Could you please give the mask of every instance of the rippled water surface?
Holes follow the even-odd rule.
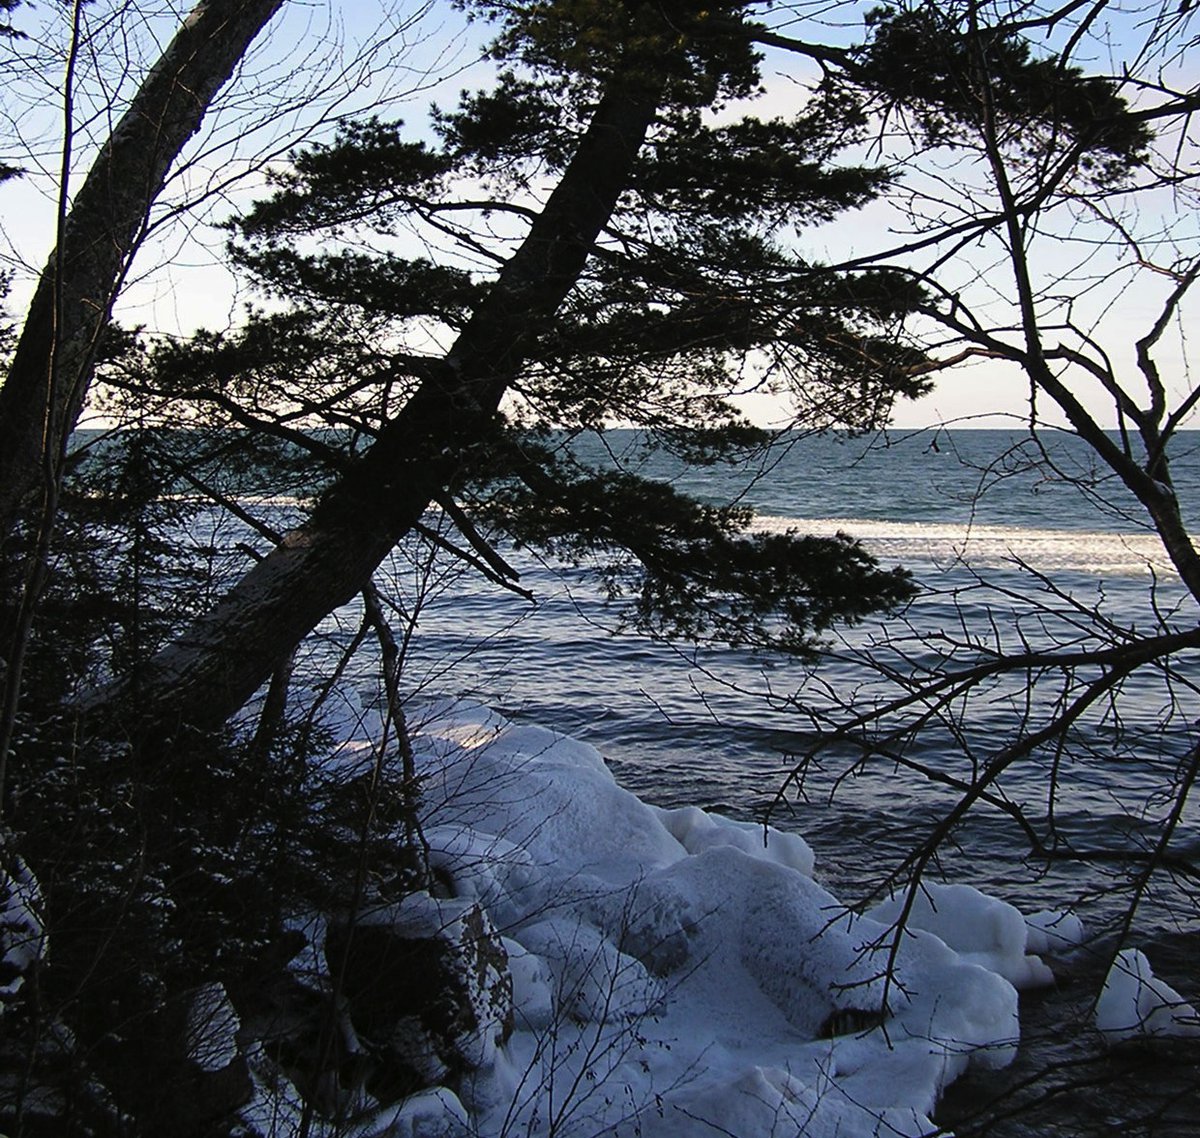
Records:
[[[902,617],[845,631],[815,667],[728,649],[678,650],[624,630],[586,569],[544,565],[522,551],[506,551],[537,600],[534,604],[476,578],[457,577],[426,601],[407,665],[411,690],[467,692],[518,719],[541,723],[589,740],[607,757],[623,784],[657,804],[696,804],[751,819],[773,803],[773,819],[808,836],[827,881],[851,897],[862,894],[950,808],[954,795],[884,763],[837,783],[852,761],[849,751],[829,752],[806,800],[775,798],[792,763],[814,740],[806,709],[828,712],[889,690],[854,657],[866,643],[901,637],[908,659],[933,666],[943,631],[1040,646],[1077,636],[1078,611],[1098,608],[1112,621],[1150,631],[1164,616],[1182,628],[1196,618],[1164,565],[1153,535],[1137,527],[1133,509],[1099,509],[1088,494],[1021,468],[1016,437],[998,431],[908,436],[892,446],[827,438],[798,442],[757,470],[683,471],[669,456],[635,451],[636,436],[615,431],[607,440],[634,466],[718,502],[737,492],[760,512],[759,527],[851,532],[887,564],[907,565],[923,590]],[[1062,774],[1054,809],[1060,833],[1088,846],[1142,841],[1165,806],[1158,799],[1185,750],[1189,709],[1176,710],[1162,731],[1165,689],[1154,675],[1123,702],[1120,722],[1100,719],[1089,728],[1100,751],[1112,740],[1110,762]],[[1006,815],[982,809],[945,852],[945,870],[1034,908],[1086,900],[1105,919],[1115,915],[1108,864],[1095,873],[1085,867],[1026,862],[1024,837]],[[910,753],[926,763],[969,779],[973,763],[1009,736],[1024,708],[1024,679],[996,687],[967,711],[961,737],[930,727]],[[1017,764],[1002,785],[1034,817],[1051,808],[1045,763]],[[1056,462],[1091,478],[1083,453],[1056,439]],[[1176,468],[1181,487],[1196,485],[1194,454]],[[1180,670],[1200,682],[1193,661]]]
[[[849,713],[891,690],[860,658],[865,646],[899,640],[905,662],[935,669],[947,638],[974,638],[980,651],[1089,644],[1096,620],[1144,634],[1193,627],[1197,616],[1134,504],[1072,439],[981,431],[924,433],[885,440],[809,439],[783,448],[758,466],[688,472],[666,454],[640,450],[638,436],[614,431],[605,442],[625,463],[716,503],[737,494],[758,512],[756,527],[857,536],[882,562],[910,568],[922,591],[903,615],[839,633],[815,667],[728,649],[675,649],[624,630],[585,569],[543,565],[520,551],[508,551],[537,604],[477,581],[454,581],[423,612],[408,672],[413,687],[468,692],[513,717],[546,725],[590,741],[606,756],[622,784],[659,805],[695,804],[752,819],[769,807],[775,824],[804,833],[818,853],[818,874],[848,901],[865,895],[926,836],[957,800],[957,792],[880,762],[855,772],[855,751],[827,751],[805,797],[778,794],[793,763],[813,745],[812,715]],[[947,842],[928,872],[975,884],[1026,909],[1075,907],[1099,938],[1097,951],[1061,968],[1059,991],[1025,1000],[1026,1045],[1019,1074],[1059,1067],[1074,1088],[988,1132],[1012,1135],[1094,1133],[1137,1113],[1139,1087],[1170,1098],[1194,1072],[1193,1056],[1145,1072],[1124,1058],[1098,1058],[1086,1011],[1118,935],[1142,947],[1181,991],[1200,997],[1200,922],[1188,883],[1165,873],[1141,894],[1142,905],[1130,929],[1122,924],[1148,851],[1153,848],[1200,716],[1198,661],[1183,657],[1170,681],[1154,669],[1128,682],[1118,706],[1084,720],[1079,731],[1090,755],[1060,763],[1045,750],[1007,770],[996,789],[1066,848],[1106,851],[1093,861],[1032,859],[1024,831],[1002,810],[981,806]],[[1024,715],[1044,716],[1063,690],[1053,670],[1028,691],[1024,677],[994,685],[962,711],[957,731],[933,724],[906,748],[905,756],[964,781],[1013,736]],[[1172,470],[1182,503],[1200,502],[1200,448],[1187,443]],[[1192,858],[1200,845],[1200,820],[1189,804],[1169,853]],[[974,1088],[952,1108],[964,1133],[980,1097],[1003,1091],[1003,1081]],[[1041,449],[1070,481],[1033,467]],[[1132,849],[1142,862],[1108,855]]]

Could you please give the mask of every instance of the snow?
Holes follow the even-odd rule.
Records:
[[[368,1134],[385,1138],[463,1138],[470,1133],[468,1116],[462,1105],[452,1093],[444,1088],[438,1088],[411,1096],[401,1104],[373,1119]]]
[[[1031,934],[1038,951],[1046,951],[1050,943],[1049,929],[1061,926],[1067,928],[1067,918],[1038,914],[1038,920],[1046,919],[1046,927],[1038,927],[1035,932],[1017,909],[970,886],[959,884],[951,885],[923,882],[913,896],[906,920],[906,928],[930,931],[965,959],[1007,978],[1018,990],[1053,984],[1053,972],[1035,955],[1029,954]],[[898,895],[873,910],[869,915],[884,924],[891,925],[899,920],[907,898]]]
[[[476,1107],[472,1122],[485,1135],[510,1127],[592,1133],[636,1113],[642,1135],[771,1134],[784,1122],[813,1136],[925,1132],[939,1092],[973,1062],[992,1067],[1010,1060],[1018,1033],[1016,992],[1006,978],[923,934],[903,938],[893,984],[885,980],[888,924],[852,916],[812,878],[814,855],[802,838],[734,822],[694,809],[656,810],[619,788],[594,748],[542,729],[511,724],[483,708],[432,709],[418,738],[433,859],[471,896],[486,901],[511,950],[518,1027],[507,1046],[507,1070],[479,1073],[466,1098]],[[963,908],[973,924],[984,924],[982,895],[947,894],[946,908]],[[860,1032],[824,1039],[830,1019],[858,1011]],[[557,1109],[529,1087],[567,1087]],[[1013,963],[1016,934],[986,961]],[[525,1094],[509,1095],[501,1084],[516,1071]],[[885,997],[891,1014],[880,1025]]]
[[[756,824],[741,822],[709,814],[695,807],[658,811],[660,820],[671,835],[692,855],[719,846],[732,846],[750,854],[793,868],[805,875],[812,875],[814,868],[815,856],[810,846],[799,836]]]
[[[1027,934],[1026,951],[1032,954],[1053,953],[1062,956],[1070,955],[1085,943],[1086,935],[1082,921],[1074,913],[1050,910],[1046,910],[1026,916]]]
[[[1169,985],[1155,977],[1147,957],[1140,950],[1126,949],[1119,952],[1110,970],[1096,1007],[1096,1025],[1111,1042],[1158,1036],[1200,1036],[1200,1021],[1194,1008]]]
[[[43,900],[37,881],[21,858],[13,856],[0,866],[0,1017],[6,1005],[17,997],[30,970],[46,957],[48,946],[41,916]]]
[[[787,1132],[822,1138],[928,1135],[939,1094],[970,1067],[996,1068],[1011,1062],[1019,1040],[1017,987],[1050,982],[1051,972],[1036,954],[1079,945],[1083,930],[1070,914],[1044,913],[1026,920],[1015,908],[968,887],[927,884],[914,896],[904,929],[895,926],[905,900],[899,896],[866,915],[852,913],[814,878],[814,853],[800,836],[733,821],[696,809],[655,809],[618,786],[595,748],[545,729],[512,723],[484,707],[446,702],[409,712],[421,785],[422,826],[432,865],[457,902],[482,905],[503,946],[512,987],[513,1031],[466,1076],[377,1112],[355,1132],[406,1136],[637,1133],[646,1138],[762,1138]],[[345,724],[342,763],[352,767],[373,724],[359,710]]]
[[[240,1026],[240,1021],[223,985],[217,982],[210,982],[199,987],[193,994],[188,1011],[185,1033],[185,1045],[188,1058],[204,1071],[215,1071],[223,1069],[236,1060],[238,1053],[236,1034]]]

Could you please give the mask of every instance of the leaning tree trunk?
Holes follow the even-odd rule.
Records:
[[[629,176],[631,167],[656,113],[662,86],[641,68],[612,79],[567,169],[525,238],[448,353],[357,464],[323,498],[308,524],[286,536],[271,554],[255,565],[217,606],[139,671],[137,688],[122,680],[88,699],[84,708],[135,740],[159,738],[183,725],[206,729],[221,725],[248,700],[280,661],[323,617],[359,592],[377,566],[478,448],[487,445],[502,397],[524,363],[529,350],[576,281]]]
[[[152,206],[163,187],[168,169],[199,126],[215,94],[224,85],[258,33],[282,5],[283,0],[199,0],[149,74],[97,158],[69,211],[59,243],[41,276],[0,395],[0,546],[11,532],[22,500],[57,466],[90,384],[98,345],[110,317],[111,307]]]

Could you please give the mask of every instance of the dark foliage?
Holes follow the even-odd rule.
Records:
[[[1064,150],[1085,158],[1081,167],[1099,179],[1112,178],[1144,161],[1152,131],[1129,114],[1129,107],[1109,79],[1091,76],[1051,55],[1035,58],[1028,39],[1002,26],[994,28],[982,25],[974,5],[923,4],[906,11],[884,5],[870,13],[871,42],[860,51],[854,78],[892,105],[910,111],[933,140],[962,143],[959,123],[977,129],[986,119],[1002,125],[1006,143],[1036,160],[1051,159]]]
[[[517,478],[487,488],[478,505],[479,511],[520,542],[532,543],[574,564],[595,563],[612,599],[628,600],[628,619],[638,629],[672,639],[720,641],[734,646],[768,648],[811,657],[819,647],[818,635],[835,622],[851,623],[881,609],[895,608],[913,595],[915,588],[903,570],[886,571],[850,537],[818,538],[794,532],[746,533],[752,512],[737,506],[705,506],[665,485],[621,470],[593,470],[527,438],[511,441]]]
[[[399,896],[422,876],[418,855],[377,837],[411,821],[414,787],[399,777],[327,782],[312,770],[321,735],[282,716],[208,735],[181,729],[168,745],[131,747],[111,719],[103,741],[80,735],[71,699],[99,679],[121,676],[135,708],[146,664],[279,536],[244,501],[257,495],[317,502],[287,520],[377,527],[403,488],[362,461],[419,392],[436,408],[425,436],[399,456],[400,477],[431,468],[475,566],[497,564],[488,541],[507,539],[592,568],[632,625],[653,635],[813,656],[830,627],[903,606],[914,590],[903,571],[884,571],[852,538],[755,531],[747,509],[698,501],[622,467],[584,468],[562,439],[620,421],[693,463],[739,462],[771,441],[746,423],[730,393],[746,386],[788,397],[799,428],[867,430],[885,423],[896,400],[924,392],[929,360],[904,326],[929,300],[906,273],[837,271],[793,251],[795,231],[865,205],[895,182],[895,171],[840,161],[877,109],[909,115],[932,142],[953,143],[993,107],[1021,160],[1050,161],[1062,146],[1092,153],[1092,176],[1115,176],[1140,162],[1148,137],[1107,82],[1034,54],[1022,38],[971,26],[970,11],[931,5],[875,12],[870,37],[806,110],[789,118],[717,120],[709,113],[755,91],[761,79],[746,2],[568,0],[518,4],[468,0],[462,6],[497,23],[498,84],[434,115],[436,143],[411,140],[400,122],[345,122],[333,140],[293,153],[272,194],[232,224],[232,258],[283,310],[250,310],[239,328],[156,345],[114,333],[101,365],[128,428],[73,459],[30,653],[5,806],[14,841],[41,881],[54,954],[17,1023],[30,1040],[16,1061],[64,1085],[81,1133],[118,1125],[97,1096],[98,1080],[150,1131],[162,1105],[144,1094],[177,1093],[150,1026],[205,981],[251,996],[298,948],[285,923],[295,906],[339,910],[366,865],[385,896]],[[611,80],[662,93],[648,136],[564,301],[513,302],[504,317],[517,327],[485,382],[509,395],[497,411],[454,387],[456,358],[443,352],[486,308],[501,268],[544,206],[546,181],[568,168]],[[225,508],[243,529],[226,543],[190,529],[200,502]],[[413,230],[445,240],[445,258],[397,253],[396,236]],[[32,527],[15,534],[0,591],[16,595],[15,567],[34,542]],[[47,1049],[46,1038],[58,1030],[71,1044]],[[0,1102],[6,1126],[19,1107]]]
[[[449,161],[420,142],[405,141],[400,134],[402,122],[384,123],[374,118],[362,122],[345,124],[334,141],[291,154],[292,170],[276,177],[280,187],[273,197],[259,204],[239,221],[239,230],[248,237],[266,230],[301,234],[348,225],[361,218],[381,219],[392,209],[428,196],[451,167]]]

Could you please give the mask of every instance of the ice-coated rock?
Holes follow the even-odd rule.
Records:
[[[598,929],[573,917],[552,916],[519,930],[521,944],[548,964],[554,976],[555,1005],[561,1014],[580,1022],[602,1022],[607,1019],[629,1019],[647,1015],[661,1002],[663,992],[660,985],[639,960],[622,951]]]
[[[1019,913],[976,892],[942,894],[936,911],[955,915],[943,931],[955,947],[914,926],[895,945],[890,926],[852,913],[811,878],[812,853],[800,837],[741,824],[695,809],[658,810],[618,787],[596,749],[540,728],[514,725],[485,709],[441,704],[412,714],[430,859],[461,905],[485,907],[502,934],[515,1028],[491,1062],[455,1076],[441,1061],[473,1132],[489,1138],[507,1133],[578,1138],[628,1127],[649,1138],[720,1132],[763,1138],[793,1124],[809,1138],[865,1138],[924,1134],[941,1090],[973,1063],[993,1068],[1012,1060],[1019,1034],[1017,991],[999,970],[1028,979],[1040,963],[1027,960],[1027,926]]]
[[[1083,923],[1078,916],[1069,911],[1055,910],[1045,910],[1025,916],[1028,933],[1026,951],[1031,954],[1068,955],[1085,943],[1087,936]]]
[[[1119,952],[1111,968],[1096,1006],[1096,1025],[1112,1043],[1142,1037],[1200,1035],[1200,1019],[1192,1005],[1188,1003],[1169,985],[1155,977],[1146,955],[1137,949],[1126,949]]]
[[[752,856],[792,868],[807,876],[812,876],[816,857],[807,842],[799,836],[755,823],[738,821],[692,807],[659,810],[658,815],[664,825],[689,854],[698,854],[708,849],[723,846],[733,846]]]
[[[1019,989],[1050,985],[1054,980],[1053,974],[1041,959],[1029,952],[1030,929],[1021,913],[1016,908],[969,885],[921,882],[905,920],[905,927],[931,932],[962,957],[1002,976]],[[868,915],[882,924],[891,925],[901,919],[906,895],[897,895],[873,909]]]

